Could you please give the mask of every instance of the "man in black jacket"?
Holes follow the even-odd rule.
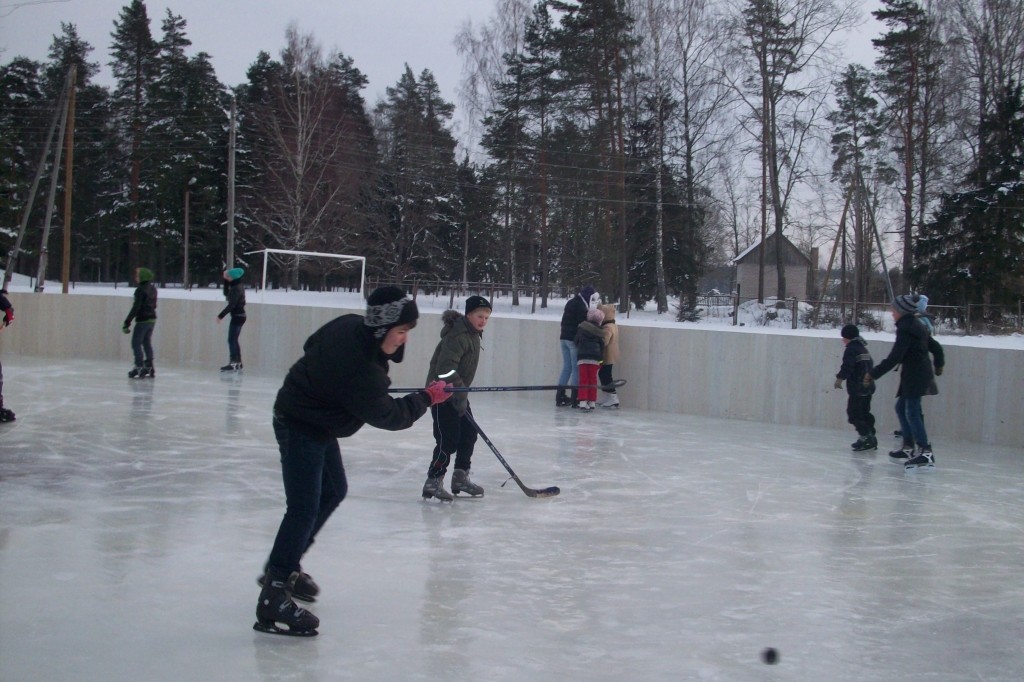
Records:
[[[435,381],[423,390],[395,399],[389,395],[388,362],[402,362],[406,338],[418,319],[417,305],[396,287],[382,287],[369,296],[366,316],[345,315],[328,322],[306,340],[303,356],[290,368],[274,404],[273,428],[279,445],[287,508],[265,568],[254,630],[300,636],[314,636],[320,620],[294,603],[293,598],[312,602],[320,590],[313,580],[301,570],[300,561],[324,523],[347,494],[347,482],[337,439],[351,436],[365,424],[391,431],[407,429],[432,406],[450,398],[445,381]]]
[[[149,268],[137,267],[135,273],[137,285],[134,295],[133,305],[123,324],[122,331],[126,334],[132,333],[131,343],[135,364],[128,374],[130,378],[155,377],[152,337],[156,322],[157,290],[153,282],[154,274]],[[134,333],[131,328],[134,319],[135,324]]]

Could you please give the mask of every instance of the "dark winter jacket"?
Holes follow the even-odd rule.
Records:
[[[466,387],[471,386],[479,362],[482,334],[473,328],[467,318],[456,310],[447,310],[442,315],[442,327],[439,342],[430,361],[427,384],[442,378],[455,386]],[[449,401],[460,416],[464,415],[469,404],[469,397],[467,393],[454,393]],[[448,374],[454,370],[455,374]]]
[[[137,323],[154,322],[157,318],[156,312],[157,304],[157,290],[155,285],[151,281],[139,282],[135,290],[133,305],[122,326],[129,327],[134,319]]]
[[[577,358],[579,362],[586,361],[599,365],[603,358],[604,337],[602,329],[590,322],[586,320],[579,325],[575,340],[577,347]]]
[[[230,282],[225,282],[225,295],[227,303],[224,309],[219,313],[218,318],[223,319],[226,315],[230,314],[232,318],[242,318],[246,317],[245,306],[246,302],[244,285],[237,279]]]
[[[852,396],[864,396],[873,394],[875,387],[873,382],[866,387],[863,382],[864,375],[872,369],[873,361],[871,356],[866,347],[866,341],[858,336],[847,344],[844,352],[841,367],[835,378],[845,380],[848,394]]]
[[[9,326],[14,319],[14,309],[6,295],[6,292],[0,290],[0,313],[2,313],[2,319],[0,319],[0,323],[4,326]]]
[[[381,352],[379,340],[374,338],[372,329],[364,325],[362,316],[353,314],[339,317],[329,322],[312,334],[304,345],[304,355],[291,367],[277,396],[274,406],[274,415],[294,428],[319,438],[351,436],[365,424],[391,431],[406,429],[425,413],[431,401],[425,392],[417,392],[393,399],[387,392],[390,382],[388,375],[388,360],[400,361],[402,349],[390,358]]]
[[[869,372],[874,380],[880,377],[901,363],[900,383],[897,395],[910,398],[920,397],[934,391],[934,377],[932,360],[929,353],[934,357],[934,367],[944,367],[944,353],[940,344],[932,338],[924,324],[914,316],[908,314],[900,317],[896,324],[896,340],[890,354]]]
[[[583,299],[582,294],[578,294],[566,303],[561,320],[560,340],[575,340],[578,327],[586,318],[589,307],[589,303]]]

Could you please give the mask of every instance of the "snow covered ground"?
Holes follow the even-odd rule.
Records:
[[[167,368],[154,381],[125,379],[123,363],[4,356],[8,403],[19,419],[0,428],[0,678],[14,682],[141,680],[673,680],[1019,680],[1024,672],[1024,479],[1019,450],[943,442],[936,471],[908,475],[882,452],[850,453],[853,431],[789,427],[632,411],[581,414],[530,394],[478,394],[472,404],[482,427],[527,486],[561,486],[560,496],[537,501],[522,494],[482,442],[473,457],[473,478],[488,490],[484,498],[444,505],[419,498],[432,443],[429,418],[398,434],[366,428],[341,444],[351,491],[303,563],[324,590],[312,610],[321,618],[320,637],[300,640],[252,632],[258,575],[284,509],[278,461],[269,409],[282,377]],[[759,661],[767,646],[781,653],[776,666]]]

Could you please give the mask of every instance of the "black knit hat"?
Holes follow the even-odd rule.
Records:
[[[493,309],[489,301],[484,296],[474,295],[467,298],[465,306],[465,313],[466,315],[479,308]]]
[[[379,287],[371,293],[367,302],[367,311],[364,320],[364,325],[373,329],[375,338],[382,339],[391,328],[405,324],[415,327],[418,316],[418,309],[416,303],[411,299],[398,287]]]
[[[858,327],[852,324],[846,324],[841,330],[841,337],[847,339],[855,339],[860,336],[860,333]]]

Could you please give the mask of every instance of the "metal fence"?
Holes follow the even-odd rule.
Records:
[[[762,304],[756,297],[742,297],[737,291],[729,294],[718,293],[697,296],[694,306],[673,301],[669,307],[680,321],[790,328],[838,328],[847,323],[854,323],[864,329],[872,331],[893,330],[890,302],[858,302],[827,299],[815,301],[767,298]],[[965,306],[928,305],[937,333],[952,335],[1009,334],[1024,332],[1024,302],[1019,301],[1014,305],[969,304]],[[518,291],[520,307],[535,313],[541,299],[540,287],[491,282],[458,282],[413,278],[398,282],[368,277],[366,292],[383,285],[395,285],[421,296],[447,298],[449,307],[454,307],[457,299],[474,294],[486,296],[491,300],[511,299],[514,291]],[[566,299],[576,292],[575,287],[549,286],[548,299]]]

